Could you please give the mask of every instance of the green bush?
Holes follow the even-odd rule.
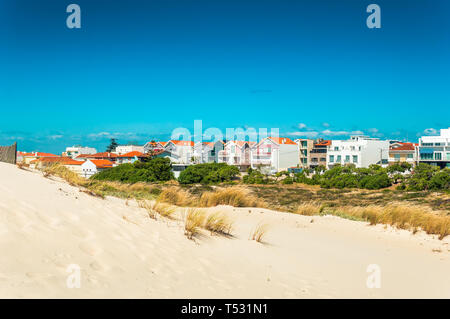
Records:
[[[207,163],[203,164],[199,164],[190,166],[180,173],[178,180],[180,184],[195,184],[199,183],[204,184],[214,184],[224,182],[228,182],[235,178],[239,174],[239,170],[236,166],[232,166],[225,163]]]
[[[266,184],[270,183],[270,179],[265,175],[260,172],[259,170],[255,170],[251,168],[250,167],[247,171],[248,175],[245,175],[243,178],[243,182],[247,184]]]
[[[117,181],[125,183],[148,182],[152,182],[167,181],[174,178],[171,164],[169,159],[165,158],[156,158],[146,162],[136,162],[132,164],[122,164],[98,173],[91,177],[91,179],[98,180]]]

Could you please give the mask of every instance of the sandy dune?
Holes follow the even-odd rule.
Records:
[[[261,209],[222,207],[213,208],[229,212],[236,221],[232,239],[206,234],[194,242],[185,238],[181,221],[151,220],[136,202],[110,198],[104,200],[90,196],[62,182],[45,178],[40,174],[21,170],[14,166],[0,163],[0,297],[5,298],[195,298],[281,298],[388,297],[450,297],[450,237],[441,241],[421,233],[414,235],[408,232],[330,217],[307,217]],[[367,289],[366,280],[369,275],[366,271],[369,264],[378,264],[381,270],[381,288]],[[248,239],[252,229],[262,221],[271,225],[264,245]],[[66,282],[68,276],[67,267],[72,264],[80,265],[81,288],[68,288]]]

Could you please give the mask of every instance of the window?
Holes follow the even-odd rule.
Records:
[[[400,160],[400,154],[394,154],[395,161],[396,160]]]
[[[332,163],[334,162],[334,155],[330,155],[329,158],[329,162]]]
[[[353,152],[355,150],[355,146],[351,146],[350,148]]]
[[[420,159],[423,160],[432,160],[433,158],[433,154],[431,153],[421,153],[420,155]]]
[[[434,153],[435,157],[435,160],[442,160],[442,153]]]
[[[338,151],[339,149],[338,145],[337,147],[336,145],[334,148],[335,151]]]
[[[353,155],[353,163],[357,163],[358,161],[358,156],[357,155]]]
[[[346,155],[345,157],[345,161],[346,163],[350,162],[350,155]]]
[[[409,159],[413,159],[413,154],[407,154],[407,158]]]
[[[303,164],[307,164],[307,159],[305,158],[303,158],[302,161]]]
[[[302,141],[301,144],[302,147],[307,147],[307,141]]]
[[[448,153],[446,154],[447,160],[450,160],[450,153]]]
[[[236,147],[234,144],[231,148],[231,153],[235,153],[236,151]]]
[[[433,146],[433,143],[422,143],[422,146]]]
[[[322,157],[324,158],[320,158],[321,163],[322,162],[326,161],[326,158]]]
[[[341,155],[337,155],[337,159],[336,162],[340,163],[341,161]]]

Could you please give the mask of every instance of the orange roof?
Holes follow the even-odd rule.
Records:
[[[118,157],[125,158],[134,158],[136,155],[136,157],[140,157],[145,156],[145,154],[141,152],[137,151],[131,151],[133,152],[126,153],[118,156]]]
[[[100,153],[84,155],[83,157],[86,158],[95,158],[93,159],[100,158],[98,159],[105,158],[114,158],[118,157],[118,155],[114,153],[106,152],[100,152]],[[81,157],[81,155],[77,156],[80,157]]]
[[[169,142],[158,142],[163,146],[164,146]]]
[[[58,155],[53,154],[49,153],[35,152],[29,152],[31,153],[27,153],[23,154],[23,156],[32,157],[61,157]]]
[[[390,148],[390,150],[395,151],[414,151],[415,149],[415,144],[411,143],[400,143],[401,145],[396,147],[394,146]]]
[[[189,141],[173,140],[168,141],[171,142],[176,145],[179,146],[194,146],[194,142],[193,141]]]
[[[253,141],[238,141],[234,140],[232,141],[228,141],[227,143],[231,142],[236,144],[237,146],[241,148],[246,144],[249,144],[247,145],[251,146],[257,143]]]
[[[298,145],[290,139],[291,138],[279,137],[267,137],[276,143],[279,144],[296,145]]]
[[[109,168],[113,166],[113,163],[107,160],[90,160],[91,162],[95,164],[97,168]]]
[[[325,140],[321,142],[315,144],[315,146],[330,146],[331,144],[331,140]]]

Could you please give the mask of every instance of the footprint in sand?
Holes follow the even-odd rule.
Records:
[[[84,242],[80,244],[79,247],[83,252],[91,256],[94,256],[99,254],[102,250],[99,246],[93,243],[89,242]]]

